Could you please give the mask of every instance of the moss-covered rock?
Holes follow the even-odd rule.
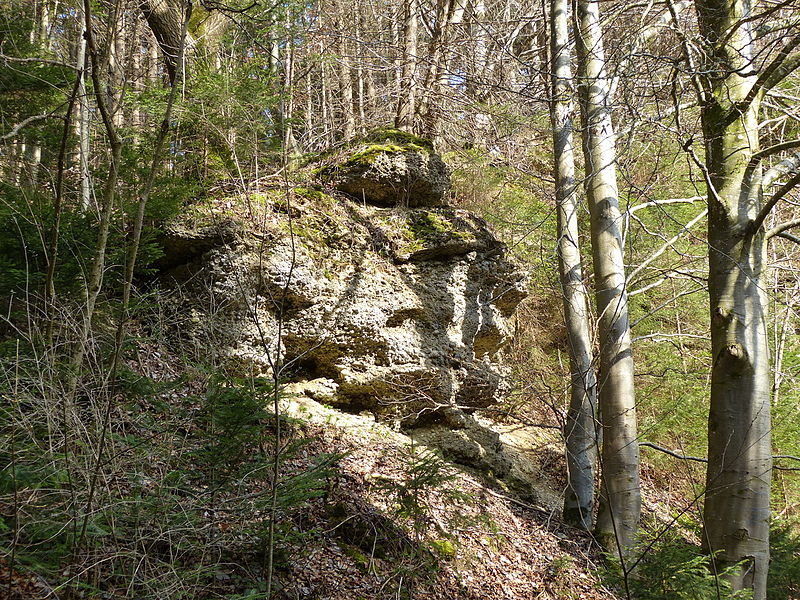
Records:
[[[207,218],[196,220],[189,210],[167,228],[164,243],[172,249],[172,261],[163,265],[162,283],[176,289],[175,319],[185,342],[214,338],[214,351],[255,371],[268,373],[274,361],[279,335],[282,358],[293,367],[288,379],[305,395],[355,411],[366,410],[410,420],[443,407],[484,407],[498,401],[509,389],[503,357],[512,334],[511,313],[526,294],[525,276],[483,220],[467,211],[446,207],[405,209],[376,207],[326,195],[308,188],[295,188],[270,196],[243,198],[237,205],[226,198],[206,208]],[[217,228],[205,222],[217,214],[222,220]],[[206,342],[199,350],[209,352]]]
[[[429,207],[442,205],[450,186],[449,170],[439,155],[434,152],[432,143],[428,140],[394,129],[375,130],[362,139],[350,145],[343,151],[327,157],[327,164],[317,171],[319,176],[337,189],[360,201],[379,206]]]

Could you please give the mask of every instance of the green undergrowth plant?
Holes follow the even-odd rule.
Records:
[[[375,489],[387,499],[390,514],[395,518],[410,525],[415,540],[418,544],[423,542],[426,532],[433,521],[434,499],[438,498],[447,502],[467,502],[471,498],[451,485],[459,478],[457,472],[433,450],[419,448],[413,441],[397,454],[401,467],[400,478],[378,478]],[[439,555],[456,553],[450,540],[435,540],[430,544],[434,551]],[[440,535],[448,533],[439,531]]]
[[[0,383],[0,558],[16,573],[33,573],[60,597],[126,597],[146,599],[230,597],[263,589],[269,522],[273,514],[277,523],[273,538],[276,571],[315,531],[302,522],[309,506],[322,500],[339,456],[318,451],[315,437],[304,423],[271,413],[265,401],[273,396],[272,382],[264,378],[237,376],[171,359],[177,379],[152,378],[124,364],[111,399],[101,371],[85,370],[78,399],[66,405],[59,394],[60,379],[34,351],[3,355]],[[125,358],[159,369],[155,353],[127,344]],[[111,417],[103,454],[98,451],[105,410]],[[277,458],[274,454],[276,419],[280,420],[282,433]]]
[[[770,562],[767,595],[767,600],[782,600],[800,597],[800,537],[797,520],[778,517],[771,523],[770,540]]]
[[[632,573],[627,576],[627,587],[617,557],[609,554],[602,576],[605,582],[624,596],[626,588],[630,593],[630,598],[637,600],[746,600],[752,597],[749,591],[733,592],[724,577],[727,571],[714,574],[714,561],[697,546],[684,539],[677,530],[671,529],[665,532],[651,531],[642,534],[629,562],[636,561]]]

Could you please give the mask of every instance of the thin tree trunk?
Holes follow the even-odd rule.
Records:
[[[71,401],[75,395],[97,300],[101,291],[105,265],[107,244],[121,158],[122,142],[113,123],[98,71],[100,60],[92,29],[90,0],[83,0],[83,6],[86,31],[87,51],[90,57],[91,73],[96,102],[108,137],[111,151],[108,175],[104,186],[100,219],[98,226],[98,236],[90,269],[86,279],[86,302],[77,342],[71,357],[71,373],[67,388],[67,399]]]
[[[54,194],[53,213],[53,224],[50,232],[46,257],[47,261],[47,268],[44,289],[45,339],[47,346],[51,348],[52,342],[54,305],[56,297],[55,280],[55,271],[57,262],[61,220],[63,209],[63,181],[66,168],[67,148],[73,109],[78,95],[79,83],[82,79],[82,66],[78,65],[76,81],[71,92],[64,118],[64,122],[59,146]]]
[[[30,173],[30,184],[32,189],[38,188],[39,170],[41,165],[42,147],[37,144],[33,145],[31,150]]]
[[[86,54],[85,19],[81,18],[82,22],[80,28],[81,33],[78,47],[76,63],[78,68],[78,117],[76,125],[78,140],[79,174],[81,187],[80,208],[83,212],[89,209],[91,199],[91,188],[89,166],[90,138],[90,119],[89,106],[86,83],[87,65]]]
[[[634,371],[621,231],[622,219],[619,209],[616,175],[614,135],[609,104],[609,84],[606,72],[598,0],[579,0],[577,7],[576,42],[579,67],[579,94],[584,132],[583,144],[586,167],[586,190],[591,212],[591,228],[599,340],[599,399],[602,430],[602,478],[600,490],[600,507],[596,528],[597,537],[605,547],[618,553],[623,562],[635,544],[641,509],[639,470],[639,453],[634,388]]]
[[[304,134],[306,147],[310,147],[316,149],[314,139],[314,118],[315,114],[314,105],[314,87],[312,83],[312,69],[308,68],[304,77],[305,89],[304,125],[305,130]]]
[[[355,90],[356,98],[356,104],[358,112],[358,124],[357,128],[359,135],[363,135],[366,131],[366,111],[365,106],[366,102],[365,93],[365,76],[363,62],[359,60],[356,67],[356,86]],[[360,4],[358,8],[359,14],[355,21],[355,37],[358,44],[361,44],[362,36],[362,26],[363,22]]]
[[[437,138],[441,110],[440,77],[449,28],[449,23],[453,7],[453,0],[437,0],[436,21],[428,48],[428,59],[429,63],[423,86],[425,93],[420,102],[418,110],[419,118],[422,123],[422,134],[433,140]]]
[[[395,113],[395,125],[397,125],[396,118],[402,92],[402,82],[403,54],[400,48],[401,41],[400,24],[399,26],[400,14],[399,8],[396,13],[390,15],[390,25],[392,38],[393,58],[393,66],[391,79],[387,83],[392,85],[395,98],[396,98]]]
[[[404,18],[402,72],[399,87],[398,101],[395,122],[397,128],[406,131],[412,131],[414,127],[414,119],[416,112],[416,106],[417,86],[416,77],[418,42],[418,24],[419,0],[404,0]]]
[[[293,166],[303,154],[294,133],[293,123],[294,113],[294,89],[295,49],[291,34],[292,28],[290,8],[286,8],[285,25],[287,33],[287,37],[284,41],[286,48],[285,65],[283,71],[282,112],[283,145],[286,155],[287,166]]]
[[[484,0],[474,0],[471,29],[474,41],[471,73],[468,74],[467,93],[475,103],[474,113],[472,119],[472,144],[481,147],[486,146],[486,133],[491,125],[491,116],[483,110],[491,92],[485,84],[489,77],[488,68],[488,51],[489,45],[486,24],[486,5]]]
[[[347,11],[351,9],[340,0],[335,1],[333,7],[335,12],[334,21],[334,26],[339,33],[336,39],[336,53],[339,57],[337,70],[341,121],[340,126],[343,140],[352,140],[356,133],[356,119],[353,107],[353,81],[352,66],[350,62],[350,48],[348,47],[344,24],[347,20]]]
[[[111,108],[115,127],[120,129],[126,125],[122,102],[128,79],[125,72],[130,73],[126,55],[125,23],[126,17],[125,11],[120,11],[117,23],[112,29],[113,39],[110,45],[111,52],[109,69],[111,96]]]
[[[320,66],[321,110],[322,116],[322,123],[324,146],[330,146],[333,142],[331,131],[330,113],[331,113],[329,98],[329,85],[326,66],[323,62]]]
[[[571,378],[570,401],[565,428],[566,454],[568,481],[563,510],[565,521],[587,531],[591,531],[594,505],[594,475],[597,453],[596,410],[596,381],[593,368],[592,345],[588,316],[587,292],[584,281],[578,231],[578,203],[575,181],[575,169],[572,134],[571,62],[568,26],[569,0],[551,0],[551,90],[553,99],[551,105],[551,120],[554,148],[554,170],[558,224],[558,249],[560,277],[569,353]]]

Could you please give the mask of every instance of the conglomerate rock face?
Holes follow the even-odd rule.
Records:
[[[509,390],[502,355],[511,338],[509,325],[515,308],[525,295],[525,276],[482,220],[466,211],[449,208],[409,209],[374,207],[313,192],[294,190],[289,210],[278,199],[251,198],[250,218],[182,219],[171,226],[163,240],[167,259],[163,264],[162,283],[173,288],[174,303],[168,310],[184,344],[195,344],[199,352],[213,352],[230,364],[268,374],[278,358],[293,389],[325,403],[356,411],[369,410],[413,421],[431,411],[449,415],[453,407],[478,408],[494,403]]]

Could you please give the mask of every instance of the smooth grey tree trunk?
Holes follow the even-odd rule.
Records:
[[[635,544],[641,509],[636,411],[634,391],[634,371],[621,231],[622,219],[619,208],[616,174],[614,133],[610,113],[610,87],[606,72],[598,0],[579,0],[577,5],[576,46],[579,67],[578,82],[584,133],[583,145],[586,168],[586,191],[591,213],[591,230],[599,338],[599,406],[602,438],[600,504],[595,533],[602,545],[618,554],[623,562]]]
[[[714,556],[717,569],[742,563],[730,577],[734,589],[752,588],[755,600],[765,600],[769,557],[769,535],[771,468],[770,372],[766,322],[767,299],[763,283],[765,263],[765,235],[758,218],[762,211],[762,180],[760,164],[752,159],[759,149],[758,120],[760,93],[750,94],[759,77],[753,66],[753,43],[749,4],[740,0],[696,0],[701,34],[714,49],[713,60],[703,70],[701,108],[709,192],[709,283],[712,351],[711,402],[708,427],[709,453],[704,511],[704,545]]]
[[[591,332],[589,327],[587,293],[584,280],[578,230],[578,200],[576,192],[573,142],[571,57],[568,27],[570,0],[551,0],[550,28],[551,66],[551,120],[554,148],[554,171],[558,224],[558,248],[559,268],[570,363],[570,401],[564,433],[568,481],[564,502],[563,513],[565,521],[587,531],[591,531],[594,505],[594,475],[597,456],[596,404],[596,382],[593,364]]]

